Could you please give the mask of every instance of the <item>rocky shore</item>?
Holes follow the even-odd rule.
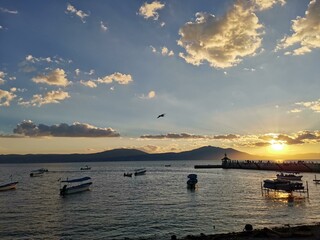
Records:
[[[282,227],[268,228],[266,227],[262,229],[250,229],[250,227],[241,232],[237,232],[222,234],[204,235],[206,234],[194,235],[189,235],[185,237],[179,238],[175,235],[171,236],[171,240],[236,240],[257,239],[261,240],[278,239],[303,240],[320,240],[320,223],[312,225],[305,225],[290,227],[292,226],[288,225]]]

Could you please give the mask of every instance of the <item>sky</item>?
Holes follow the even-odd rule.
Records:
[[[284,154],[320,153],[320,0],[248,0],[244,1],[196,0],[143,1],[137,0],[98,1],[94,0],[68,1],[12,0],[0,2],[0,154],[55,153],[92,153],[118,148],[135,148],[151,153],[189,150],[208,145],[226,148],[233,148],[253,154],[280,156]],[[164,117],[156,118],[164,112]]]

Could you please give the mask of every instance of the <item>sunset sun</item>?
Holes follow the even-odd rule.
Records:
[[[282,142],[277,141],[273,140],[270,142],[272,150],[275,151],[280,152],[278,151],[283,151],[285,146],[286,145]]]

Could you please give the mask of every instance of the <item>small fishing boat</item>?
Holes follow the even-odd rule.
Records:
[[[132,177],[133,173],[124,173],[124,177]]]
[[[197,175],[195,174],[189,174],[188,176],[187,187],[190,189],[195,189],[196,185],[198,181],[197,179]]]
[[[301,181],[302,177],[304,176],[300,175],[297,174],[299,174],[298,172],[286,173],[281,172],[281,173],[276,175],[278,180],[282,180],[297,181]]]
[[[72,179],[68,179],[60,181],[60,191],[60,195],[65,196],[65,195],[77,193],[89,190],[90,186],[92,185],[91,178],[89,177],[82,177],[84,178]],[[62,185],[64,186],[61,187],[61,184]]]
[[[87,164],[85,167],[81,167],[80,170],[91,170],[91,166],[90,168]]]
[[[30,174],[30,177],[39,177],[44,175],[42,174],[48,172],[48,169],[44,168],[39,168],[41,169],[32,170]]]
[[[136,176],[140,175],[144,175],[146,173],[146,169],[145,168],[141,168],[139,169],[135,169],[134,172],[135,177]]]
[[[42,171],[37,170],[33,170],[32,172],[31,170],[30,177],[39,177],[43,176],[44,172]]]
[[[11,190],[15,189],[17,184],[19,183],[17,182],[8,182],[10,183],[1,184],[0,187],[0,191],[4,191]]]

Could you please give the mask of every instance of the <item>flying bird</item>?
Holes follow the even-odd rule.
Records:
[[[158,118],[166,116],[165,115],[165,113],[158,115],[157,119]]]

